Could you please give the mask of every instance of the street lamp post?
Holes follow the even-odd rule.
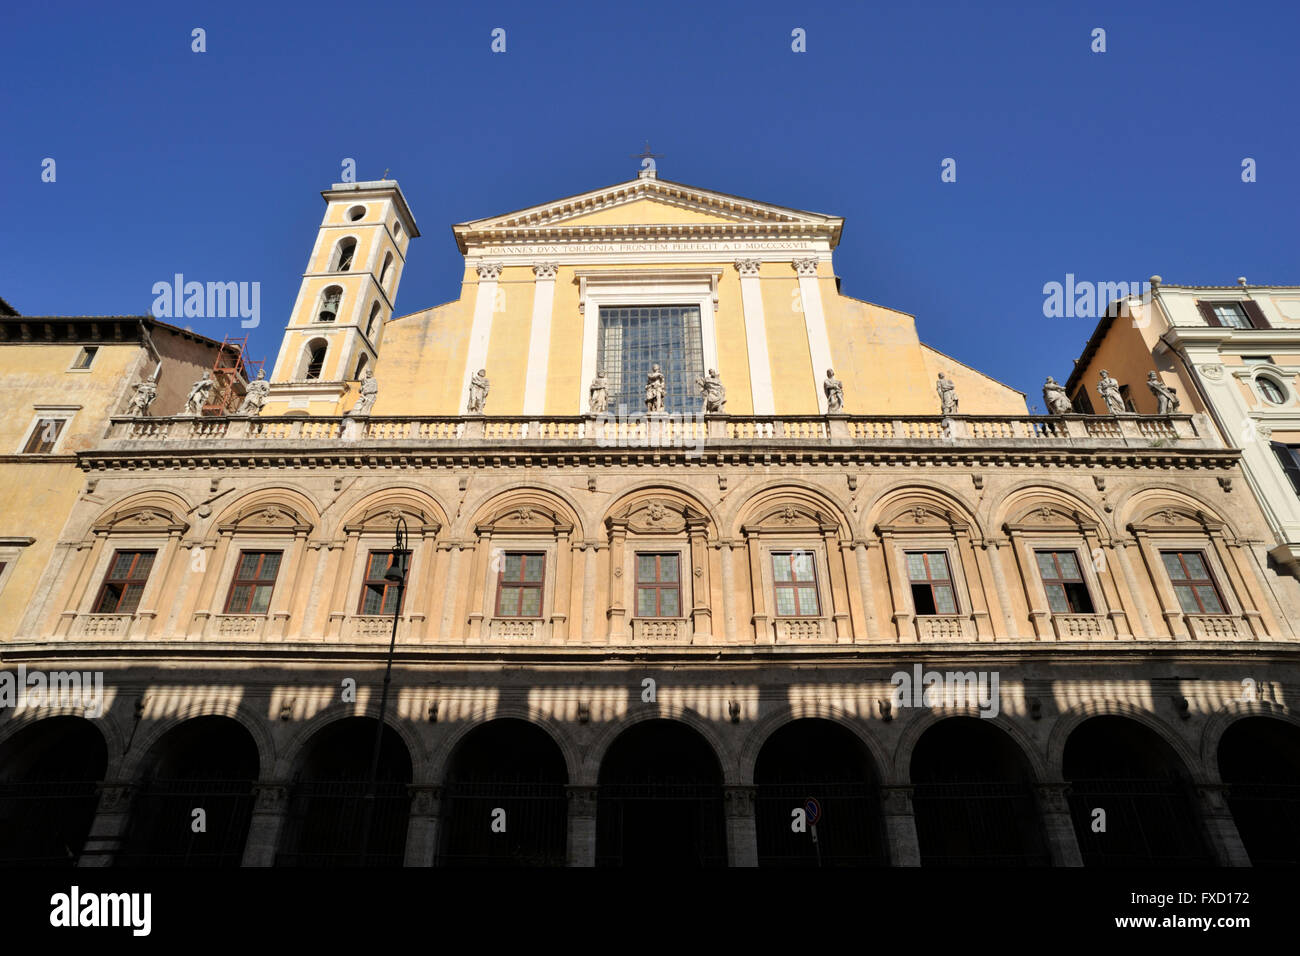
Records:
[[[393,622],[381,694],[367,787],[364,799],[363,822],[360,849],[360,865],[366,865],[376,797],[378,771],[387,702],[389,693],[396,636],[403,602],[409,559],[411,552],[407,545],[407,525],[399,514],[395,526],[395,543],[389,567],[384,579],[397,583],[397,597],[393,611]]]

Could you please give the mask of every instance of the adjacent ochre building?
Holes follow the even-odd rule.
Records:
[[[103,713],[74,695],[15,708],[0,726],[0,826],[12,834],[10,857],[49,862],[528,864],[1047,864],[1296,862],[1300,727],[1295,711],[1300,583],[1273,567],[1274,530],[1209,407],[1188,403],[1175,414],[1029,416],[1024,395],[919,342],[913,316],[842,295],[832,260],[844,221],[647,177],[452,228],[466,267],[458,300],[395,318],[392,307],[417,225],[395,181],[335,184],[258,414],[182,416],[183,394],[160,395],[149,417],[103,406],[99,433],[63,465],[78,479],[54,515],[6,507],[0,533],[34,539],[0,596],[8,609],[0,671],[103,673]],[[396,637],[373,814],[363,811],[389,638]],[[390,566],[396,528],[406,531],[410,560]],[[3,462],[5,487],[28,461],[20,454]],[[939,376],[956,390],[942,414]]]

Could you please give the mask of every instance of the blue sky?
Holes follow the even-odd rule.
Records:
[[[424,235],[413,244],[397,303],[401,315],[457,297],[461,264],[448,226],[632,178],[643,141],[650,139],[662,178],[847,218],[835,264],[846,294],[915,314],[922,340],[1016,387],[1037,403],[1045,374],[1064,380],[1096,320],[1043,317],[1043,284],[1077,280],[1138,282],[1157,272],[1170,284],[1300,283],[1297,241],[1300,147],[1295,50],[1300,3],[837,3],[753,1],[738,3],[311,3],[232,3],[10,3],[0,13],[5,79],[0,95],[5,147],[0,153],[0,294],[25,314],[141,314],[150,310],[153,284],[181,271],[188,279],[261,282],[262,324],[253,333],[253,356],[273,359],[324,207],[318,193],[339,179],[343,157],[356,158],[359,178],[398,178]],[[192,319],[194,329],[215,337],[239,332],[238,320]],[[207,53],[190,52],[194,27],[206,29]],[[940,163],[956,159],[957,182],[940,182]],[[489,50],[495,27],[506,29],[506,53]],[[790,51],[794,28],[806,30],[807,53]],[[45,157],[56,159],[56,182],[40,181]],[[1257,182],[1240,180],[1245,157],[1257,162]],[[1106,30],[1106,53],[1089,49],[1097,26]]]

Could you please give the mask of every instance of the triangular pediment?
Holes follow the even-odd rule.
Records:
[[[453,229],[462,252],[471,244],[511,238],[561,235],[575,229],[586,235],[646,234],[638,230],[658,226],[709,227],[711,231],[735,229],[750,234],[757,232],[793,233],[827,238],[832,248],[837,244],[843,224],[842,218],[789,208],[653,178],[630,181],[500,215],[458,224]]]

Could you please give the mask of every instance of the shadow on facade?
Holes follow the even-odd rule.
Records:
[[[442,801],[441,834],[437,865],[452,866],[563,866],[566,861],[567,809],[565,790],[567,775],[564,758],[558,746],[543,729],[522,719],[501,717],[470,731],[458,744],[450,760]]]
[[[166,733],[152,749],[141,769],[141,784],[132,804],[131,821],[116,862],[124,866],[240,866],[244,852],[253,808],[253,786],[259,775],[258,747],[249,732],[234,719],[215,715],[190,719]],[[203,810],[202,830],[196,831],[196,810]]]
[[[1228,803],[1250,860],[1253,866],[1300,866],[1300,727],[1267,716],[1240,718],[1226,730],[1219,745],[1218,756],[1221,779],[1229,785]]]
[[[1203,836],[1187,770],[1172,748],[1148,727],[1123,716],[1098,716],[1082,722],[1070,735],[1064,751],[1064,775],[1070,786],[1069,805],[1084,866],[1199,866],[1212,864]],[[1105,810],[1105,830],[1096,829],[1097,810]]]
[[[911,757],[914,814],[922,866],[1013,866],[1048,865],[1050,861],[1043,835],[1043,828],[1032,789],[1032,775],[1020,748],[1001,730],[978,718],[954,717],[941,720],[923,733]]]
[[[405,744],[389,725],[383,728],[378,775],[368,840],[364,839],[369,771],[376,724],[374,718],[352,717],[332,723],[315,734],[306,744],[290,791],[288,815],[276,865],[336,866],[400,866],[403,861],[410,802],[407,789],[412,779],[412,764]]]
[[[87,720],[76,716],[57,716],[38,721],[0,745],[0,863],[12,866],[76,866],[96,813],[99,783],[104,777],[107,765],[107,746],[101,733]]]

